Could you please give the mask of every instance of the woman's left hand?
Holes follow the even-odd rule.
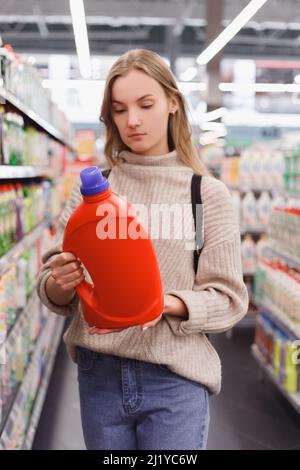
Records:
[[[174,296],[166,294],[164,297],[164,309],[162,313],[158,317],[151,321],[140,326],[143,331],[149,328],[156,326],[160,321],[164,313],[167,314],[179,317],[184,317],[187,312],[185,304],[178,298]],[[113,329],[100,329],[96,327],[91,327],[88,333],[92,335],[95,334],[105,334],[123,331],[123,330],[127,328]]]

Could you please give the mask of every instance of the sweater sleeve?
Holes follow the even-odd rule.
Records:
[[[204,246],[199,258],[197,272],[195,276],[193,290],[171,290],[165,293],[178,297],[185,303],[188,311],[188,319],[183,321],[171,322],[173,332],[180,336],[201,333],[216,333],[225,331],[231,328],[248,312],[248,292],[243,280],[241,253],[241,242],[237,214],[230,193],[223,183],[211,177],[203,177],[202,194],[204,218]]]
[[[79,295],[76,293],[71,301],[66,306],[59,306],[52,302],[47,295],[45,286],[48,278],[51,274],[51,269],[49,265],[50,260],[56,255],[62,253],[62,243],[64,230],[69,219],[74,210],[82,200],[82,197],[80,191],[80,183],[78,179],[75,183],[65,207],[59,219],[55,241],[53,247],[43,254],[42,259],[43,264],[37,279],[37,293],[43,304],[52,311],[63,316],[68,316],[73,314],[77,309],[79,302]]]

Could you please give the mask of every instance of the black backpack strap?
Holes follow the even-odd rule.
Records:
[[[192,209],[194,221],[195,229],[195,239],[194,262],[194,267],[195,275],[197,272],[198,262],[203,246],[202,231],[202,226],[203,220],[202,216],[200,221],[199,219],[197,225],[197,205],[202,205],[201,190],[201,185],[202,177],[201,175],[193,174],[191,182],[191,193]]]
[[[111,169],[104,169],[106,170],[101,170],[102,174],[105,178],[109,178],[108,177],[111,171]]]

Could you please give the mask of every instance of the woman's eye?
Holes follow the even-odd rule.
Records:
[[[115,113],[122,113],[126,110],[114,110]]]
[[[150,105],[143,105],[142,108],[147,109],[151,108],[153,105],[152,104]]]

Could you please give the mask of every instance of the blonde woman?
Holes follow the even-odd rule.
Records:
[[[247,313],[248,297],[242,274],[239,227],[231,197],[223,183],[208,175],[193,146],[184,99],[177,86],[173,74],[160,56],[150,50],[132,50],[121,56],[113,66],[107,78],[100,119],[106,125],[106,139],[105,152],[110,168],[109,182],[113,191],[124,196],[133,204],[143,204],[151,214],[151,204],[179,204],[189,207],[185,214],[185,223],[193,227],[193,218],[191,204],[191,181],[193,174],[202,175],[201,191],[203,206],[203,245],[196,274],[193,265],[193,253],[184,237],[157,237],[153,242],[158,261],[164,289],[164,308],[162,314],[151,323],[120,330],[90,330],[83,318],[78,296],[75,289],[84,277],[85,273],[79,261],[71,253],[62,253],[62,236],[68,219],[81,200],[79,183],[75,185],[66,207],[60,219],[56,246],[43,256],[43,266],[38,278],[38,293],[43,303],[58,315],[70,315],[72,320],[64,338],[70,358],[77,362],[82,424],[87,449],[117,450],[186,450],[206,449],[209,421],[209,394],[218,394],[221,386],[221,367],[219,358],[206,334],[222,332],[232,327]]]

